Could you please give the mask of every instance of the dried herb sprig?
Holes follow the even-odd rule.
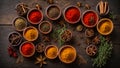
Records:
[[[66,29],[65,25],[64,27],[57,29],[53,30],[52,34],[51,35],[53,39],[57,40],[57,41],[60,46],[65,43],[63,42],[65,41],[61,41],[63,40],[59,37],[61,37],[61,33],[65,30],[66,30]]]
[[[111,57],[112,49],[113,48],[112,43],[107,42],[105,38],[102,36],[100,38],[101,41],[98,52],[98,56],[93,60],[93,66],[97,66],[99,68],[103,67],[107,62],[107,60]]]

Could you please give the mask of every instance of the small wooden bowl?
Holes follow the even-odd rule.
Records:
[[[60,7],[56,4],[53,4],[49,5],[46,9],[45,13],[47,17],[51,20],[55,20],[59,19],[61,15],[61,11]],[[50,8],[51,8],[54,7],[58,8],[59,12],[59,15],[58,16],[54,18],[50,17],[48,13]]]
[[[52,30],[52,24],[48,21],[44,21],[40,23],[38,27],[39,31],[44,34],[47,34],[51,32]],[[49,28],[50,27],[48,31],[44,32],[46,31],[41,30],[41,26],[42,28],[44,23],[45,25],[45,23],[49,24]]]
[[[22,37],[20,33],[16,32],[12,32],[8,35],[8,39],[9,43],[13,46],[17,46],[21,44],[20,43],[22,42]],[[10,39],[10,37],[13,35],[11,34],[15,34],[19,36],[20,37],[18,42],[15,44],[12,43]]]
[[[85,32],[85,36],[88,37],[93,37],[95,33],[93,29],[86,29]],[[90,35],[90,33],[91,33],[91,34]]]
[[[62,46],[59,50],[59,55],[58,55],[60,60],[64,63],[69,64],[75,61],[76,57],[76,50],[73,46],[69,45],[66,45]],[[66,56],[70,58],[72,57],[70,56],[73,56],[71,60],[69,59],[69,61],[65,61],[68,60],[68,58],[65,59],[67,60],[63,60],[61,56],[61,52],[64,51],[64,53],[68,53],[67,54]],[[67,48],[70,48],[71,50],[69,51],[74,51],[74,55],[70,55],[69,53],[72,53],[64,50]],[[67,55],[69,54],[69,56]]]
[[[24,41],[26,42],[23,42],[20,46],[19,50],[21,55],[25,57],[30,57],[34,55],[35,51],[35,47],[33,43],[29,41]],[[27,55],[23,54],[22,50],[21,50],[23,45],[25,44],[28,43],[32,45],[33,47],[33,52],[29,55]]]
[[[19,16],[26,16],[29,10],[28,5],[27,5],[24,3],[18,3],[15,7],[16,11]]]
[[[80,10],[77,6],[71,5],[67,7],[66,7],[63,12],[64,19],[69,23],[72,24],[78,23],[79,22],[81,17],[81,11]],[[77,8],[79,10],[80,14],[80,15],[78,19],[79,20],[77,20],[74,22],[69,21],[66,17],[65,15],[67,10],[71,8]]]
[[[109,6],[107,6],[107,11],[105,13],[101,14],[100,13],[99,6],[99,2],[96,6],[96,11],[97,11],[99,15],[103,16],[108,14],[109,12]]]
[[[45,45],[42,43],[38,43],[36,46],[36,50],[39,54],[40,53],[44,52],[45,48]]]
[[[72,34],[71,30],[67,29],[67,30],[64,30],[60,35],[61,40],[65,42],[67,42],[71,40],[72,38]],[[67,35],[67,36],[63,36],[68,40],[64,40],[62,37],[62,35],[63,35],[65,31],[68,31],[70,34],[70,36]],[[67,37],[68,37],[70,38],[68,39]]]
[[[86,49],[86,51],[87,55],[91,56],[95,56],[97,52],[97,47],[94,45],[89,45]]]
[[[81,20],[84,26],[88,27],[89,28],[95,27],[97,25],[99,18],[97,13],[93,10],[89,10],[85,11],[82,15]],[[86,24],[85,24],[83,19],[84,19],[85,14],[89,13],[90,12],[91,12],[95,14],[97,18],[96,22],[92,25],[90,26]]]
[[[97,25],[97,30],[100,34],[104,35],[108,35],[112,32],[114,27],[113,23],[110,19],[106,18],[104,18],[100,20]],[[110,30],[106,33],[100,31],[100,27],[105,21],[109,22],[108,26],[109,24],[111,26]]]
[[[35,41],[38,37],[38,31],[35,27],[31,26],[30,26],[26,28],[25,29],[23,32],[23,37],[28,41]],[[36,37],[33,39],[28,39],[25,35],[26,31],[30,29],[35,29],[37,34],[36,33]]]
[[[45,52],[44,50],[45,56],[49,59],[55,59],[58,55],[58,49],[56,45],[48,45],[47,47],[46,45]],[[47,51],[49,48],[53,48],[52,47],[56,48],[57,52],[55,56],[51,57],[47,55]],[[51,54],[53,53],[52,51]]]
[[[27,26],[27,20],[23,17],[18,17],[16,18],[15,18],[13,22],[13,26],[15,29],[15,30],[19,31],[23,31]],[[19,20],[19,18],[24,20],[25,22],[25,27],[21,29],[19,29],[15,26],[15,22],[18,18]],[[19,25],[20,26],[21,26],[20,22]]]
[[[32,9],[28,12],[27,16],[27,20],[32,24],[35,25],[40,23],[43,19],[43,14],[41,10],[37,9]],[[29,18],[29,14],[33,11],[39,11],[40,12],[42,17],[41,16],[41,20],[36,23],[32,22]]]

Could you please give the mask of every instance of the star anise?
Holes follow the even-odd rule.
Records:
[[[92,41],[93,44],[99,44],[100,43],[100,39],[99,36],[96,36]]]
[[[40,55],[39,57],[36,57],[37,62],[36,60],[35,64],[40,64],[40,68],[44,65],[42,64],[47,64],[45,60],[46,60],[46,57],[44,57]]]
[[[43,36],[43,42],[50,42],[50,38],[46,36]]]

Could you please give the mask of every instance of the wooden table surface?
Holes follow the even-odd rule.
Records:
[[[45,10],[45,9],[49,4],[45,1],[47,0],[4,0],[0,2],[0,34],[0,68],[39,68],[39,65],[35,65],[34,62],[36,61],[32,58],[25,58],[23,63],[16,64],[16,59],[9,57],[7,50],[8,44],[9,46],[8,38],[8,34],[11,32],[15,31],[12,25],[13,20],[17,17],[16,10],[15,12],[15,7],[18,3],[22,2],[28,4],[30,8],[34,8],[34,4],[37,3],[39,3],[42,7],[42,8],[43,14]],[[87,64],[81,64],[79,65],[75,62],[72,64],[67,65],[67,64],[62,63],[58,60],[52,60],[54,61],[49,60],[45,61],[49,64],[43,66],[43,68],[95,68],[92,65],[92,58],[87,55],[86,55],[85,51],[86,45],[84,43],[84,38],[85,40],[84,33],[75,31],[75,29],[76,25],[74,25],[66,24],[68,25],[68,29],[70,29],[73,33],[74,39],[73,37],[74,43],[70,43],[76,48],[78,54],[82,55],[85,59],[87,62]],[[119,6],[120,1],[118,0],[108,0],[110,8],[110,12],[111,10],[115,18],[112,20],[114,24],[114,29],[111,35],[111,39],[113,42],[113,51],[112,56],[109,61],[106,65],[105,68],[120,68],[120,4]],[[58,3],[56,4],[60,5],[60,6],[63,11],[65,7],[69,5],[76,5],[76,2],[82,2],[83,5],[87,3],[88,4],[91,6],[91,9],[95,10],[96,4],[100,1],[98,0],[54,0],[54,3]],[[48,20],[53,23],[54,27],[56,24],[52,21],[51,21],[44,15],[44,20]],[[79,8],[81,9],[82,13],[86,10],[84,7]],[[80,42],[82,44],[79,46],[77,46],[78,43],[76,42]],[[83,39],[79,39],[81,34],[82,36],[83,34]],[[55,43],[50,43],[53,44]],[[81,25],[81,22],[80,23]]]

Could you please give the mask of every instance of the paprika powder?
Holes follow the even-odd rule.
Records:
[[[41,11],[36,9],[32,10],[28,13],[28,19],[30,22],[30,23],[34,24],[38,24],[42,19],[43,17],[41,16],[43,16]]]
[[[88,27],[94,27],[96,24],[98,20],[98,16],[97,15],[94,11],[90,10],[88,11],[86,11],[83,15],[82,21],[85,26]]]
[[[35,51],[35,49],[34,45],[30,42],[25,42],[21,45],[20,50],[21,54],[26,57],[29,57],[33,55]]]
[[[77,23],[80,19],[80,10],[76,7],[72,7],[74,6],[70,7],[65,11],[65,17],[68,22],[72,24]]]

